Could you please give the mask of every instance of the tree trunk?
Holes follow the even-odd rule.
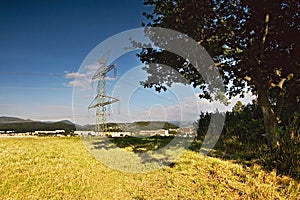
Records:
[[[277,124],[276,116],[272,108],[268,98],[267,91],[261,90],[262,91],[258,91],[258,101],[260,106],[261,106],[264,122],[265,130],[265,134],[268,144],[271,148],[273,148],[277,147],[278,143]]]

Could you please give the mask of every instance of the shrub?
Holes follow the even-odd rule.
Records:
[[[234,159],[248,161],[244,163],[258,163],[268,170],[276,169],[278,173],[290,176],[299,180],[300,180],[300,135],[299,116],[296,112],[289,116],[289,120],[283,121],[278,128],[278,132],[280,140],[280,145],[278,149],[271,149],[266,145],[266,141],[264,137],[264,127],[262,114],[259,107],[255,103],[244,106],[239,104],[232,112],[227,112],[222,134],[218,142],[215,147],[216,153],[214,155],[229,159]],[[198,139],[205,137],[211,117],[211,113],[201,113],[198,122],[197,120],[198,132]]]

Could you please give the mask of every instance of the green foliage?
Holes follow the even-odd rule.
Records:
[[[210,124],[211,114],[207,113],[200,112],[200,117],[196,124],[197,128],[197,138],[199,139],[205,136],[208,130],[209,122]]]
[[[300,138],[291,138],[287,131],[285,134],[281,134],[280,141],[281,139],[281,144],[279,148],[277,149],[261,148],[259,152],[258,151],[259,159],[259,163],[264,165],[264,167],[270,170],[274,169],[275,168],[280,173],[285,174],[283,175],[288,175],[300,181]]]
[[[148,26],[157,26],[172,29],[185,34],[197,41],[210,53],[216,63],[223,63],[220,69],[224,77],[224,81],[230,95],[235,95],[244,92],[245,83],[244,76],[252,77],[247,83],[253,91],[257,91],[259,86],[265,89],[273,90],[270,86],[270,81],[276,83],[287,76],[290,72],[294,74],[293,81],[299,80],[299,47],[295,40],[299,34],[300,28],[299,22],[300,14],[300,10],[299,1],[293,0],[269,1],[237,1],[231,0],[227,1],[193,0],[144,0],[144,4],[153,7],[152,13],[144,13],[144,15],[149,22]],[[152,62],[165,64],[172,67],[176,70],[181,72],[190,82],[203,87],[204,82],[198,81],[199,77],[197,73],[193,71],[191,66],[187,66],[182,58],[161,50],[157,51],[150,49],[144,49],[139,55],[142,61],[148,63]],[[153,78],[152,74],[158,72],[154,65],[151,69],[147,70],[149,74],[149,78],[145,85],[150,87],[155,85],[159,88],[163,82],[153,82]],[[167,35],[164,42],[168,42]],[[280,75],[275,71],[280,70]],[[169,83],[166,79],[162,81]],[[169,78],[169,81],[176,81]],[[227,85],[231,81],[231,86]],[[297,88],[291,85],[289,87]]]
[[[242,102],[241,101],[237,101],[237,102],[233,108],[234,109],[232,109],[234,113],[237,113],[242,111],[244,106]]]
[[[263,123],[262,114],[259,108],[256,103],[249,104],[246,106],[244,106],[239,103],[237,103],[232,112],[227,112],[226,115],[225,122],[222,133],[226,135],[233,135],[238,137],[243,140],[254,140],[261,139],[264,132],[264,128]],[[197,132],[199,138],[203,137],[207,132],[211,117],[211,113],[201,113],[197,122],[197,126],[198,130]]]
[[[254,103],[246,105],[243,109],[239,108],[238,110],[236,106],[233,112],[227,112],[223,134],[234,135],[236,136],[243,141],[254,142],[254,143],[258,140],[262,140],[264,132],[264,127],[262,115],[260,108]]]

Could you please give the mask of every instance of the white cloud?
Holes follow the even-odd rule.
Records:
[[[72,87],[76,87],[79,89],[84,90],[88,90],[92,89],[92,86],[93,82],[92,77],[99,68],[99,65],[87,65],[82,67],[81,67],[78,72],[74,72],[66,73],[65,76],[66,79],[75,79],[68,82],[68,86]]]
[[[85,88],[85,86],[83,82],[79,80],[75,80],[77,79],[70,81],[68,84],[68,86],[73,87]]]
[[[77,72],[70,72],[72,73],[67,73],[65,74],[65,78],[70,79],[80,78],[84,78],[85,76],[85,74],[81,74]]]

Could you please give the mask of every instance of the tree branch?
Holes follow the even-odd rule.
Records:
[[[270,84],[272,88],[278,87],[282,90],[283,90],[283,86],[285,82],[291,80],[293,77],[294,76],[293,73],[290,73],[286,78],[282,78],[278,83],[279,84],[272,83]]]
[[[265,44],[266,38],[268,34],[269,26],[269,14],[266,14],[265,19],[265,28],[262,40],[261,51],[261,56],[263,53]]]

